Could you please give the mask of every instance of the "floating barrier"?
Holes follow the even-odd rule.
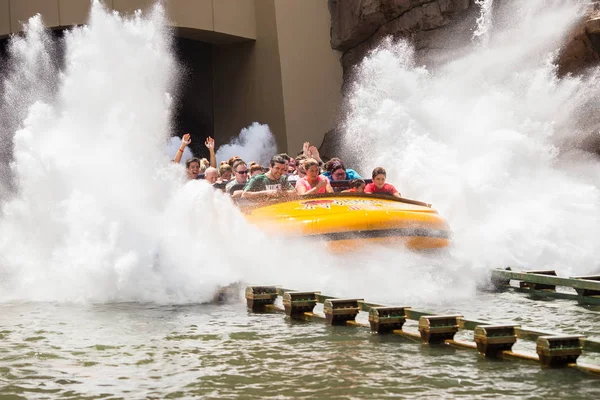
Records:
[[[281,311],[293,319],[321,319],[333,326],[341,325],[364,326],[378,334],[395,334],[418,339],[423,343],[433,345],[452,345],[460,347],[476,349],[482,356],[493,358],[515,358],[536,361],[544,368],[554,368],[573,367],[588,372],[600,374],[600,366],[578,363],[577,360],[583,351],[600,352],[600,342],[590,340],[581,335],[568,335],[522,327],[517,324],[493,324],[488,321],[470,320],[460,315],[435,315],[431,313],[415,310],[408,306],[398,307],[390,307],[366,302],[362,299],[341,299],[315,292],[303,292],[271,286],[248,286],[245,293],[248,308],[254,312]],[[527,282],[530,291],[533,284],[537,285],[535,291],[554,290],[547,287],[556,285],[555,281],[541,281],[539,277],[562,279],[550,274],[541,274],[537,270],[536,273],[526,274],[527,278],[534,277],[534,282]],[[518,339],[535,340],[537,356],[515,352],[511,349]],[[460,329],[474,331],[473,342],[453,339],[455,335]],[[407,319],[418,321],[418,334],[402,330]],[[357,322],[356,318],[360,311],[368,312],[368,325]],[[323,315],[314,313],[314,309],[317,303],[323,304]],[[279,295],[283,300],[283,309],[274,304]],[[506,275],[498,274],[495,278],[506,280]],[[581,290],[596,290],[596,286],[586,287]],[[518,275],[511,275],[510,280]],[[600,285],[600,280],[593,283]]]
[[[513,271],[510,269],[497,269],[492,271],[492,282],[496,289],[501,289],[508,288],[527,293],[534,296],[565,299],[575,300],[583,304],[600,304],[600,276],[576,276],[568,278],[558,277],[554,270]],[[517,287],[510,285],[510,281],[517,281],[520,285]],[[556,291],[557,285],[566,288],[566,291]]]

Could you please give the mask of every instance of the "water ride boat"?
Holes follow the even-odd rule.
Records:
[[[279,234],[289,237],[302,237],[326,241],[329,248],[335,251],[346,251],[368,244],[403,246],[409,249],[419,251],[441,249],[450,246],[451,232],[447,223],[430,204],[408,199],[376,194],[348,193],[329,193],[302,197],[284,198],[257,204],[239,204],[247,219],[268,233]]]

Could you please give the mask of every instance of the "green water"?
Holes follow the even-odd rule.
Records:
[[[244,302],[224,305],[161,306],[133,303],[82,306],[35,303],[0,305],[0,399],[117,398],[129,399],[204,398],[321,398],[360,399],[385,398],[600,399],[600,377],[571,368],[556,370],[542,370],[536,362],[513,360],[487,360],[472,350],[457,348],[447,345],[429,346],[398,335],[378,336],[361,327],[330,327],[319,321],[292,321],[280,313],[253,314],[247,311]],[[480,293],[478,298],[456,304],[428,308],[436,312],[458,312],[468,317],[520,322],[525,325],[571,333],[583,333],[593,338],[600,338],[600,312],[596,308],[583,307],[569,301],[534,301],[522,294],[508,292],[494,294]],[[534,342],[518,341],[515,350],[534,353]],[[584,354],[580,360],[600,365],[597,354]],[[458,337],[468,339],[472,332],[462,331]],[[411,321],[405,329],[416,331],[416,325]],[[368,316],[361,313],[359,320],[365,322]]]

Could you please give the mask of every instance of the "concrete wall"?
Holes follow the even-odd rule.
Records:
[[[330,14],[326,0],[305,0],[299,1],[275,0],[279,49],[281,64],[284,104],[286,115],[287,144],[290,155],[301,151],[303,141],[309,141],[319,147],[323,140],[323,135],[335,126],[340,102],[343,71],[339,61],[341,53],[332,49],[330,45]]]
[[[274,0],[261,0],[256,2],[256,31],[257,37],[256,42],[217,46],[214,50],[215,124],[215,136],[226,142],[243,128],[255,121],[268,124],[276,139],[278,148],[284,152],[287,148],[286,126],[279,50]]]
[[[326,0],[166,0],[167,15],[177,30],[177,36],[213,44],[212,60],[214,119],[214,134],[218,144],[224,143],[254,121],[268,124],[275,136],[279,149],[294,154],[301,150],[304,140],[320,146],[324,134],[335,126],[342,82],[342,71],[339,61],[340,54],[330,48],[330,16]],[[48,27],[60,27],[86,23],[90,2],[82,0],[0,0],[0,37],[20,30],[22,22],[39,12]],[[146,10],[155,0],[104,0],[107,7],[126,13],[139,9]]]
[[[166,10],[173,25],[186,29],[193,29],[227,35],[248,40],[256,39],[256,29],[254,21],[254,0],[166,0]],[[4,36],[21,30],[22,24],[37,13],[42,14],[46,27],[60,27],[86,23],[88,17],[90,1],[86,0],[0,0],[0,36]],[[109,8],[126,13],[130,13],[137,9],[146,10],[154,4],[157,0],[104,0],[104,4]]]

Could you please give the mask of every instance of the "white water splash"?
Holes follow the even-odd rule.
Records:
[[[21,86],[3,101],[3,110],[23,117],[14,131],[3,131],[13,142],[11,172],[16,185],[15,194],[1,202],[0,235],[0,301],[110,302],[115,301],[140,301],[193,303],[211,300],[217,287],[238,281],[259,284],[282,284],[288,287],[310,288],[313,283],[326,290],[334,290],[337,276],[344,276],[337,259],[328,255],[317,245],[266,236],[246,222],[244,217],[228,196],[201,181],[186,182],[183,166],[173,164],[164,151],[170,132],[171,91],[176,86],[177,64],[171,51],[171,36],[162,7],[155,7],[149,15],[120,16],[104,9],[99,2],[93,2],[89,24],[66,33],[64,44],[64,69],[54,70],[49,81],[40,57],[60,57],[46,43],[49,39],[39,18],[31,20],[25,39],[32,45],[19,47],[24,56],[9,60],[15,71],[20,71],[29,79],[22,79],[20,74],[9,74],[4,82],[10,87]],[[272,137],[266,125],[256,124],[242,132],[235,151],[247,158],[265,162],[274,150],[269,144]],[[27,102],[14,101],[13,97],[27,92]],[[262,145],[247,154],[247,142]]]
[[[220,146],[216,153],[217,161],[227,160],[234,156],[238,156],[247,162],[255,161],[264,166],[269,165],[271,157],[277,153],[277,149],[275,139],[268,126],[255,122],[250,126],[241,130],[240,134],[227,144]]]
[[[480,14],[476,21],[477,26],[473,34],[473,39],[478,41],[481,45],[485,46],[488,44],[489,40],[490,31],[492,27],[493,17],[493,0],[475,0],[475,4],[480,7]]]
[[[8,87],[18,87],[30,95],[25,102],[10,102],[18,93],[7,91],[6,109],[25,116],[14,136],[12,172],[18,192],[2,204],[3,216],[0,222],[0,298],[11,299],[65,301],[121,301],[144,300],[167,302],[196,302],[210,299],[216,287],[240,279],[259,278],[280,263],[275,259],[266,261],[262,251],[256,251],[265,240],[264,236],[247,225],[244,218],[227,197],[201,181],[185,183],[183,167],[172,164],[163,150],[170,131],[170,95],[178,69],[171,51],[171,37],[162,7],[155,7],[147,17],[137,12],[132,18],[105,11],[99,2],[93,2],[89,25],[72,29],[65,37],[64,70],[54,75],[57,91],[48,91],[45,85],[46,64],[39,62],[50,50],[40,19],[35,17],[28,26],[25,40],[34,45],[23,47],[18,40],[13,43],[25,55],[13,60],[14,70],[23,71],[27,80],[16,74],[10,75],[5,82]]]
[[[407,197],[432,202],[448,220],[454,232],[454,254],[460,263],[484,272],[493,267],[554,268],[562,274],[585,273],[597,270],[600,264],[596,256],[600,234],[600,165],[596,156],[577,149],[583,137],[597,134],[600,120],[588,111],[600,107],[599,74],[595,70],[586,77],[558,77],[552,61],[566,33],[580,15],[580,8],[570,2],[554,2],[551,7],[536,1],[527,3],[530,13],[512,15],[511,24],[496,32],[486,48],[479,48],[434,72],[415,65],[413,48],[408,43],[387,41],[362,62],[357,79],[348,98],[350,110],[346,124],[345,142],[352,150],[353,158],[365,172],[383,164],[388,170],[388,178]]]
[[[377,248],[336,258],[307,243],[267,237],[249,225],[230,199],[200,181],[185,183],[183,167],[171,164],[163,149],[170,132],[170,96],[177,67],[170,49],[170,37],[161,7],[148,16],[126,18],[107,12],[94,1],[89,26],[76,28],[66,36],[65,68],[57,76],[56,90],[35,92],[44,83],[35,79],[23,87],[31,95],[25,106],[11,106],[23,115],[19,130],[13,130],[15,148],[12,170],[18,190],[15,197],[2,203],[3,215],[0,225],[0,296],[1,300],[198,302],[210,299],[215,287],[239,280],[257,284],[279,284],[302,290],[320,290],[328,294],[414,304],[472,296],[476,282],[463,274],[465,266],[486,267],[517,263],[582,271],[592,266],[598,215],[598,182],[600,171],[593,157],[564,146],[580,133],[589,131],[576,116],[581,107],[594,106],[596,79],[556,78],[552,64],[538,56],[551,54],[577,12],[570,6],[539,11],[540,20],[533,19],[520,29],[535,32],[535,40],[519,42],[504,40],[515,33],[510,31],[490,38],[490,45],[434,72],[414,66],[410,45],[388,43],[366,61],[349,103],[348,137],[365,172],[379,163],[389,168],[389,178],[409,197],[432,201],[448,217],[455,233],[455,261],[429,259],[399,251]],[[232,146],[231,154],[219,153],[222,158],[236,155],[265,162],[258,151],[254,156]],[[40,63],[24,61],[13,68],[35,75]],[[36,51],[48,51],[49,46],[31,46],[31,61]],[[266,126],[253,125],[268,138]],[[232,145],[243,143],[244,131]]]

